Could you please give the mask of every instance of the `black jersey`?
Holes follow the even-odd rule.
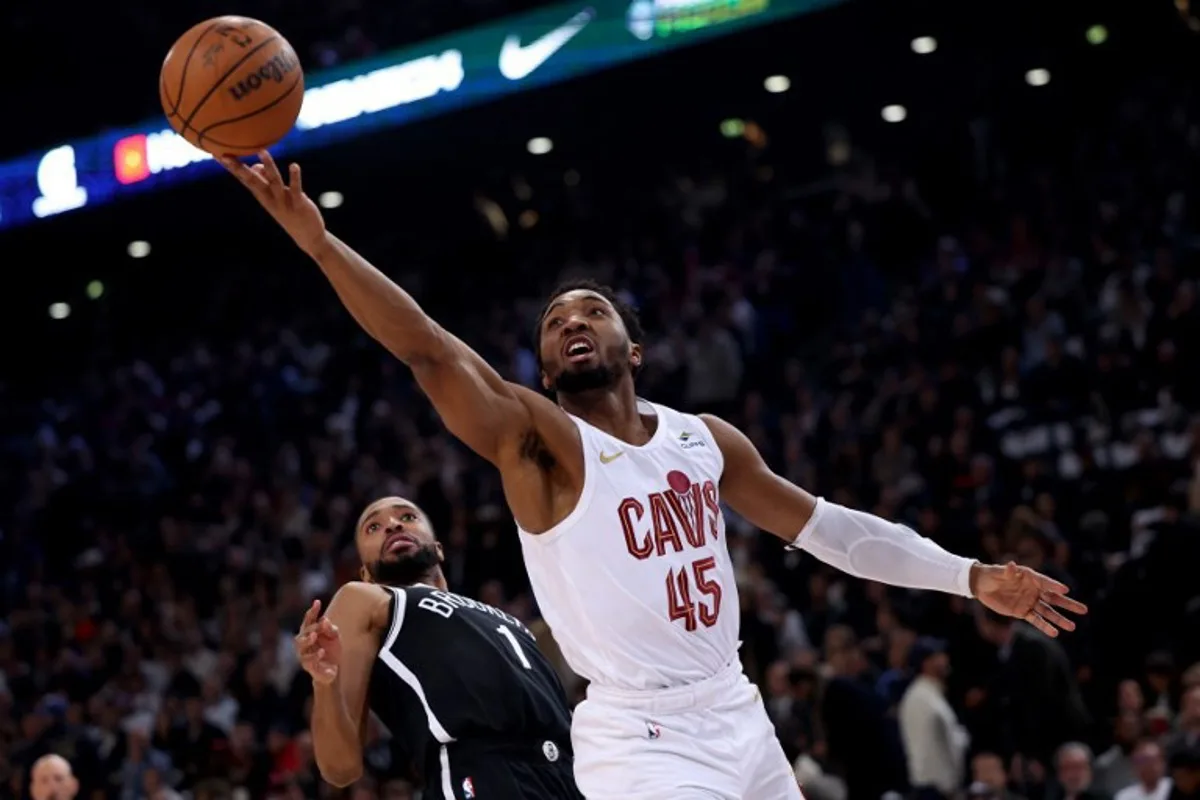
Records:
[[[563,688],[554,670],[541,653],[531,632],[516,618],[485,603],[423,585],[402,588],[388,587],[392,594],[389,620],[370,679],[369,707],[390,730],[398,747],[429,785],[440,783],[434,772],[450,772],[447,763],[457,749],[496,744],[523,746],[551,761],[570,757],[570,713]]]

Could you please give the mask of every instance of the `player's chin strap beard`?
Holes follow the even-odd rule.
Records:
[[[364,567],[372,582],[383,585],[405,586],[424,581],[440,564],[437,552],[433,544],[421,548],[411,554],[393,561],[378,560]]]
[[[569,394],[576,394],[595,390],[608,388],[616,384],[621,375],[621,370],[618,366],[599,365],[587,369],[576,371],[565,370],[555,379],[553,388],[556,393]]]

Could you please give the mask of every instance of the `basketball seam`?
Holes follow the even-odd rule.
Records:
[[[202,107],[236,70],[260,50],[272,42],[281,39],[279,35],[275,34],[254,47],[235,63],[216,81],[193,109],[191,113],[184,122],[186,126],[191,127],[191,122]]]
[[[295,78],[286,91],[267,104],[256,110],[236,117],[215,123],[197,132],[200,140],[207,138],[207,132],[216,128],[248,119],[266,111],[280,103],[293,93],[302,80],[304,74],[300,73]]]
[[[179,107],[182,101],[184,91],[186,84],[186,74],[192,58],[195,52],[203,38],[216,27],[221,24],[219,20],[214,22],[197,36],[190,49],[181,70],[179,90],[177,96],[168,115],[168,117],[178,113]],[[164,89],[168,88],[165,81],[165,76],[162,77]],[[169,95],[166,99],[170,100]]]

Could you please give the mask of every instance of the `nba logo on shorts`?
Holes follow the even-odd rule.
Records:
[[[647,729],[647,734],[649,739],[654,740],[661,738],[661,729],[658,724],[647,721],[646,723]]]
[[[474,800],[475,796],[472,779],[468,777],[463,780],[462,786],[463,794],[465,800]]]

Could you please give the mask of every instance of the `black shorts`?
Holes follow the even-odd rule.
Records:
[[[484,742],[464,740],[449,744],[439,752],[436,767],[428,770],[423,798],[430,800],[583,800],[583,796],[576,787],[570,745],[546,740],[530,743]]]

